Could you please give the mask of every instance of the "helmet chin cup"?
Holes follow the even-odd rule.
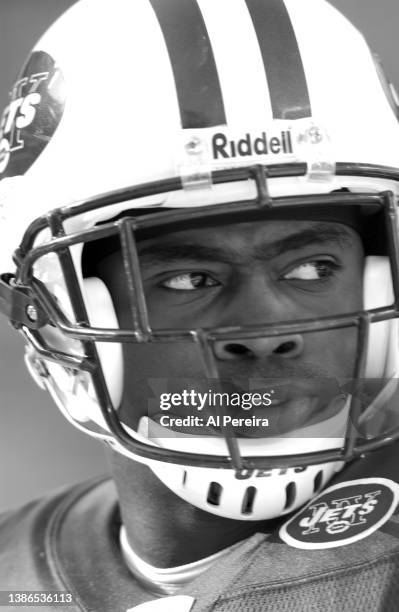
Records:
[[[330,463],[300,468],[257,470],[239,475],[230,469],[187,467],[158,463],[151,466],[152,471],[171,490],[182,499],[200,509],[215,515],[231,519],[245,521],[269,520],[291,512],[304,504],[326,485],[335,473],[341,469],[343,463]]]

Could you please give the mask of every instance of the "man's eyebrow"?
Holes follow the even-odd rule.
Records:
[[[345,226],[337,227],[327,223],[319,223],[311,227],[297,231],[283,238],[279,238],[275,242],[253,246],[244,249],[236,249],[230,245],[222,246],[204,244],[193,241],[189,242],[184,242],[144,245],[139,249],[140,260],[146,265],[179,262],[186,260],[217,262],[232,264],[241,264],[247,261],[268,260],[278,256],[288,251],[299,249],[310,245],[330,243],[336,243],[340,248],[353,246],[353,239]]]
[[[311,244],[335,243],[341,248],[353,246],[353,238],[344,224],[339,226],[328,223],[319,223],[311,227],[296,232],[269,245],[260,246],[261,252],[268,258],[276,257],[288,251],[303,248]]]

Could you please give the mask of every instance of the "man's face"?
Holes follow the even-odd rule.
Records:
[[[196,330],[200,328],[250,326],[315,318],[353,312],[362,308],[363,248],[357,232],[342,224],[310,221],[254,221],[252,222],[179,231],[139,242],[139,251],[143,283],[152,329],[180,328]],[[333,415],[338,410],[332,406],[342,384],[353,376],[356,356],[357,336],[354,327],[327,331],[269,337],[243,338],[216,342],[213,347],[218,373],[226,391],[272,390],[274,398],[266,413],[278,422],[280,434],[308,425]],[[160,380],[165,379],[169,391],[180,392],[194,381],[199,390],[212,388],[210,381],[205,381],[203,366],[197,347],[184,342],[176,344],[125,346],[125,397],[122,410],[131,413],[133,405],[140,412],[147,410],[142,401],[143,395],[148,398],[148,388],[158,393]],[[119,255],[115,254],[104,261],[101,274],[111,290],[121,327],[131,328],[129,305],[125,290],[126,283]],[[250,415],[265,415],[265,409],[253,406]],[[174,408],[175,413],[183,415],[185,410]],[[254,429],[252,435],[261,435]]]

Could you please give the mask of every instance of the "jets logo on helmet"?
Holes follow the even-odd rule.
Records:
[[[54,133],[62,116],[64,105],[63,93],[64,89],[63,76],[57,68],[53,59],[46,53],[42,51],[35,51],[31,56],[10,94],[10,102],[4,111],[0,121],[0,178],[24,174],[29,168],[47,145]]]

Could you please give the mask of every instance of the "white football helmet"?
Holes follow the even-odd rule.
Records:
[[[398,99],[360,33],[324,0],[80,0],[51,27],[37,44],[14,87],[0,123],[1,309],[27,340],[26,364],[38,383],[49,391],[66,417],[78,428],[112,445],[117,451],[146,464],[177,495],[208,512],[235,519],[261,520],[283,515],[305,503],[349,460],[399,437],[399,417],[393,408],[398,366],[398,268],[397,205],[399,178],[399,148]],[[207,328],[152,329],[141,279],[137,239],[204,224],[293,218],[344,222],[364,228],[367,243],[363,310],[318,318]],[[182,346],[196,366],[179,376],[214,381],[220,379],[215,343],[262,337],[284,338],[307,333],[324,333],[334,329],[354,329],[358,335],[355,380],[350,390],[333,399],[342,403],[328,420],[277,436],[247,438],[223,428],[220,436],[171,433],[147,410],[165,380],[176,375],[173,359]],[[117,241],[126,273],[126,294],[130,300],[131,326],[122,329],[107,285],[90,269],[88,253]],[[126,419],[126,377],[137,381],[136,419]],[[371,399],[363,400],[357,390],[364,379],[384,380]],[[152,376],[141,368],[153,358]]]

